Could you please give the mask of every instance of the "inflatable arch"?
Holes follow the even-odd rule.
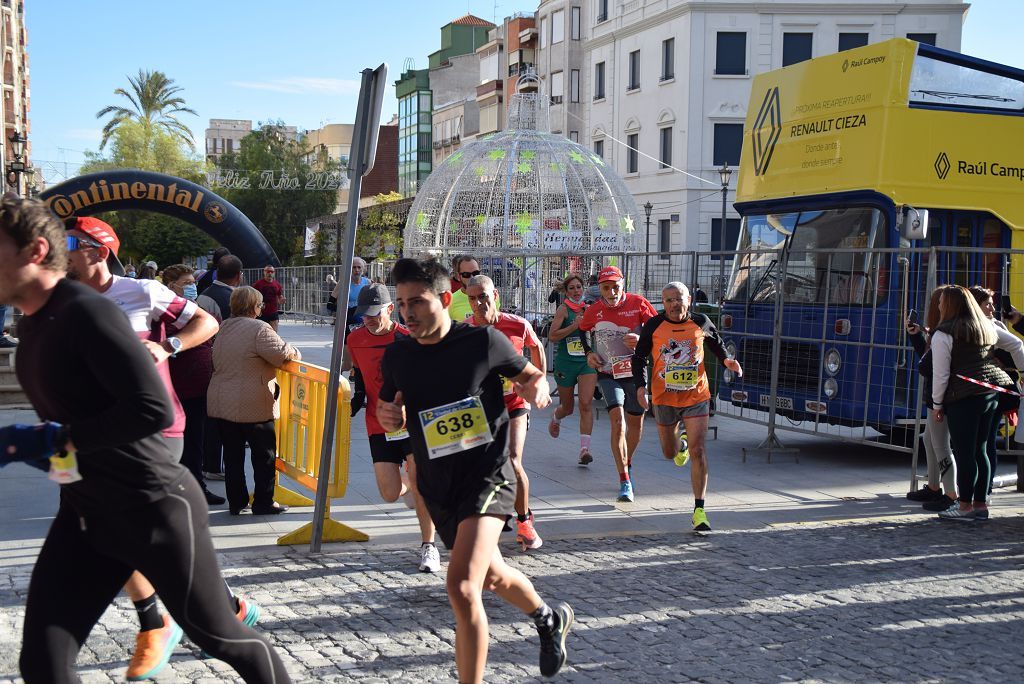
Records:
[[[168,215],[195,226],[226,247],[248,267],[260,267],[267,264],[281,266],[276,253],[251,220],[235,207],[209,189],[183,179],[163,174],[133,169],[118,169],[82,175],[46,189],[39,196],[62,220],[71,216],[88,216],[107,211],[128,210],[151,211]]]

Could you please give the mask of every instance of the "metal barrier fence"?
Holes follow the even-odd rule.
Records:
[[[923,384],[917,372],[917,359],[904,331],[907,312],[915,308],[924,324],[931,291],[939,284],[984,285],[1024,306],[1024,291],[1010,291],[1008,275],[1011,266],[1021,267],[1024,251],[949,247],[906,249],[868,247],[854,241],[839,249],[770,249],[735,252],[611,253],[535,253],[478,257],[482,270],[495,281],[504,309],[525,316],[541,331],[557,307],[547,301],[550,292],[568,273],[595,274],[606,264],[622,268],[628,291],[642,294],[658,306],[664,283],[681,280],[696,294],[695,307],[705,297],[704,313],[710,313],[746,371],[741,379],[724,374],[717,401],[717,413],[768,427],[765,447],[779,449],[778,429],[873,445],[915,455],[924,410],[920,403]],[[278,268],[289,311],[309,317],[323,316],[328,293],[327,274],[348,275],[351,271],[335,266]],[[393,262],[371,261],[366,275],[393,287],[389,275]],[[246,271],[247,281],[263,277],[260,269]],[[725,302],[721,313],[717,305],[724,294]]]

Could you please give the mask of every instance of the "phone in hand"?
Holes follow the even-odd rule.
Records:
[[[1005,294],[1001,296],[1001,307],[1003,315],[1008,315],[1013,308],[1011,303],[1010,296]]]
[[[913,325],[918,326],[919,324],[919,315],[916,309],[911,309],[908,314],[909,325]]]

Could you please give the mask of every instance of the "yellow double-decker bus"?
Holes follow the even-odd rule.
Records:
[[[774,376],[776,410],[797,420],[890,431],[918,416],[917,376],[905,336],[904,316],[912,309],[924,316],[930,287],[936,283],[981,284],[1001,294],[1024,293],[1021,262],[1006,257],[1010,249],[1024,248],[1024,71],[900,38],[802,62],[755,78],[747,117],[735,208],[744,217],[722,314],[723,335],[742,360],[746,371],[742,379],[727,374],[719,389],[719,401],[754,409],[766,409]],[[782,347],[774,363],[770,350],[780,338]]]

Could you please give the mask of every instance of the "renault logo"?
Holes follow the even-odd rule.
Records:
[[[944,181],[951,167],[948,157],[945,152],[941,152],[936,159],[934,166],[939,179]]]
[[[753,127],[751,135],[755,175],[759,176],[766,174],[777,142],[781,134],[781,113],[779,91],[778,87],[774,87],[766,93]]]

